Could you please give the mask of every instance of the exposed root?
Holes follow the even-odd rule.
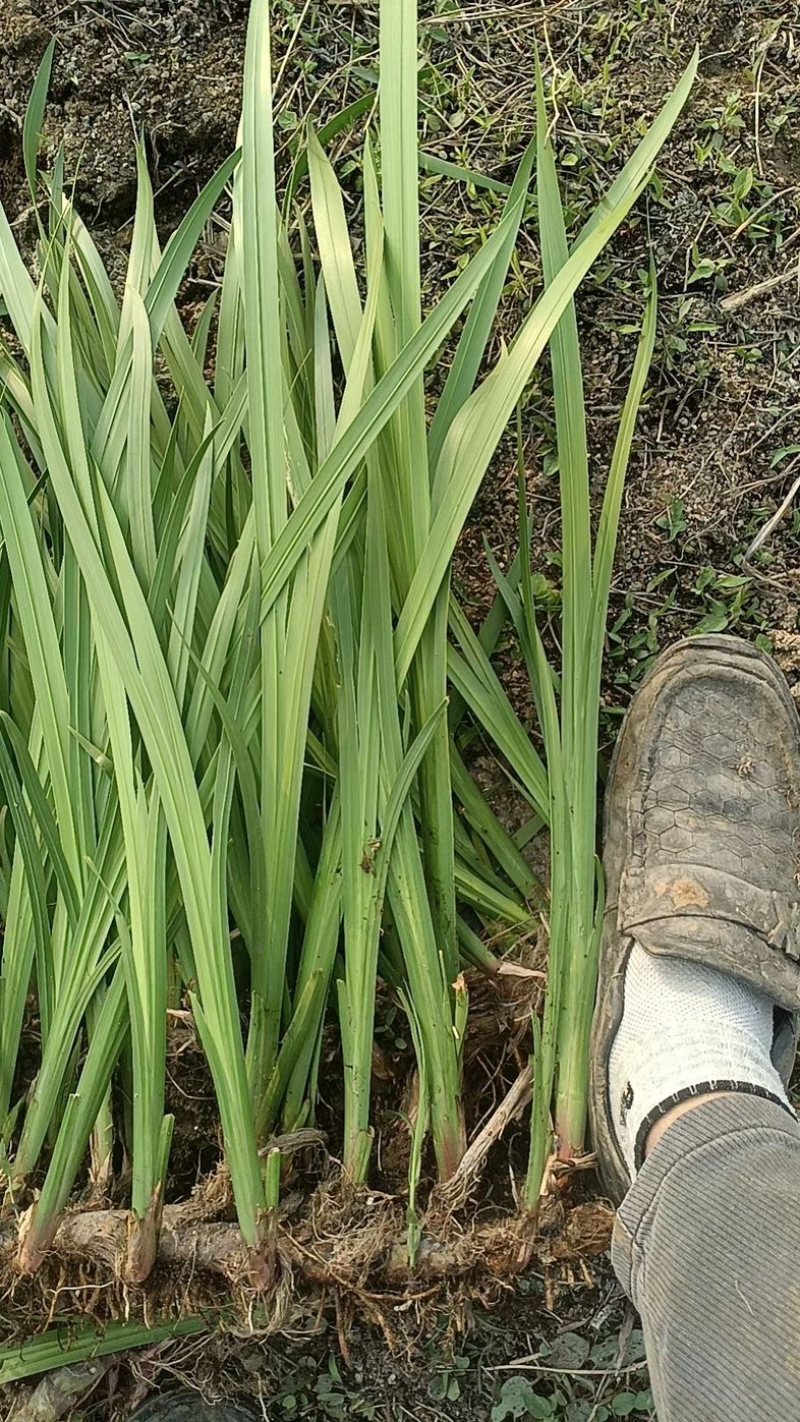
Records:
[[[194,1210],[178,1205],[164,1207],[156,1257],[159,1264],[169,1266],[191,1264],[196,1268],[242,1280],[245,1275],[246,1252],[236,1227],[228,1224],[196,1223]],[[124,1210],[95,1210],[68,1212],[61,1221],[48,1252],[62,1259],[72,1258],[91,1265],[104,1275],[129,1283],[134,1282],[126,1267],[131,1229],[131,1214]],[[12,1264],[22,1273],[30,1274],[41,1265],[43,1258],[29,1248],[26,1234],[20,1246],[17,1228],[13,1225],[0,1226],[0,1260],[5,1269]]]
[[[225,1221],[198,1221],[194,1202],[164,1206],[154,1280],[197,1280],[201,1275],[224,1284],[235,1294],[266,1295],[288,1286],[327,1288],[358,1295],[377,1290],[397,1294],[426,1284],[514,1276],[534,1253],[557,1259],[606,1248],[612,1213],[603,1206],[580,1206],[547,1222],[557,1227],[557,1244],[535,1232],[531,1217],[517,1216],[463,1227],[454,1217],[428,1216],[413,1270],[409,1266],[405,1242],[405,1206],[394,1197],[368,1192],[349,1192],[343,1184],[338,1190],[317,1189],[307,1214],[297,1224],[271,1217],[264,1222],[264,1238],[259,1251],[247,1251],[236,1225]],[[76,1210],[61,1219],[48,1260],[90,1288],[91,1277],[101,1288],[116,1284],[132,1300],[128,1269],[130,1216],[126,1210]],[[20,1271],[20,1246],[16,1222],[0,1225],[0,1272],[7,1281]]]
[[[113,1319],[139,1317],[147,1322],[201,1315],[235,1333],[314,1332],[327,1310],[334,1310],[342,1334],[354,1313],[382,1330],[389,1343],[410,1324],[421,1331],[444,1310],[456,1329],[466,1325],[473,1304],[494,1302],[531,1263],[558,1278],[572,1265],[584,1271],[583,1256],[607,1248],[612,1214],[604,1207],[579,1206],[570,1211],[562,1189],[543,1196],[537,1216],[481,1211],[468,1220],[463,1208],[483,1176],[493,1147],[510,1129],[530,1100],[531,1075],[522,1044],[542,990],[538,939],[531,942],[531,965],[522,971],[470,976],[472,1011],[465,1055],[473,1075],[491,1078],[496,1103],[447,1183],[432,1190],[410,1268],[405,1195],[353,1187],[343,1173],[334,1172],[322,1133],[307,1129],[269,1142],[287,1160],[280,1210],[262,1218],[255,1247],[248,1249],[238,1230],[229,1171],[218,1161],[185,1202],[164,1204],[156,1197],[142,1219],[90,1196],[56,1222],[39,1222],[36,1203],[23,1214],[7,1199],[12,1214],[0,1215],[0,1312],[9,1335],[28,1336],[36,1329],[87,1318],[101,1325]],[[309,1193],[313,1151],[323,1155],[323,1180]],[[515,1060],[517,1075],[510,1085],[503,1067]],[[411,1118],[415,1103],[411,1095],[405,1104]]]
[[[193,1238],[192,1231],[217,1215],[229,1212],[234,1204],[228,1168],[222,1162],[210,1177],[205,1179],[186,1203],[166,1208],[167,1221],[163,1219],[161,1192],[157,1190],[146,1213],[141,1219],[132,1212],[91,1209],[80,1215],[68,1214],[62,1223],[56,1220],[40,1222],[36,1203],[19,1217],[17,1233],[18,1247],[16,1266],[22,1274],[35,1274],[51,1252],[63,1253],[66,1241],[68,1252],[82,1254],[82,1249],[69,1249],[76,1219],[92,1220],[101,1232],[109,1231],[109,1238],[97,1241],[97,1258],[113,1257],[116,1274],[128,1285],[143,1285],[159,1260],[173,1262],[173,1247],[168,1241],[161,1249],[158,1237],[170,1218],[187,1237],[189,1256],[202,1268],[209,1267],[220,1273],[227,1273],[225,1261],[217,1268],[204,1262],[206,1245]],[[247,1275],[256,1291],[269,1289],[274,1269],[274,1242],[271,1222],[266,1221],[263,1240],[248,1253]],[[306,1129],[276,1137],[270,1143],[270,1149],[278,1149],[287,1158],[310,1147],[325,1148],[325,1136],[317,1130]],[[125,1243],[120,1246],[118,1237],[124,1223]],[[0,1226],[0,1255],[4,1236]]]
[[[124,1269],[125,1281],[135,1285],[142,1284],[148,1277],[154,1267],[158,1251],[158,1237],[160,1228],[162,1211],[162,1193],[159,1187],[155,1192],[145,1215],[141,1218],[132,1211],[129,1216],[128,1236]]]
[[[390,1346],[409,1326],[421,1332],[444,1311],[456,1331],[467,1324],[474,1302],[493,1303],[532,1262],[551,1279],[572,1268],[586,1276],[585,1256],[607,1248],[613,1216],[605,1206],[570,1206],[559,1180],[542,1198],[537,1215],[473,1212],[462,1209],[485,1173],[492,1149],[511,1128],[530,1099],[531,1075],[522,1042],[542,990],[538,959],[532,952],[533,965],[524,972],[470,977],[473,1012],[465,1054],[473,1074],[491,1076],[497,1100],[448,1182],[432,1190],[411,1269],[409,1262],[406,1195],[355,1187],[333,1168],[320,1131],[304,1130],[269,1142],[287,1159],[280,1210],[262,1218],[255,1246],[249,1250],[238,1231],[229,1171],[218,1161],[185,1202],[165,1204],[155,1198],[143,1218],[87,1198],[57,1222],[38,1222],[36,1204],[23,1214],[8,1201],[12,1214],[0,1215],[0,1312],[8,1336],[21,1336],[81,1317],[102,1325],[114,1319],[139,1317],[147,1323],[200,1315],[234,1333],[314,1332],[327,1312],[333,1310],[343,1335],[354,1313],[382,1330]],[[308,1193],[313,1151],[323,1155],[323,1179]],[[501,1065],[515,1060],[518,1074],[509,1086]],[[413,1117],[415,1102],[406,1101],[408,1115]],[[299,1171],[292,1158],[301,1152]]]
[[[278,1336],[309,1337],[334,1320],[344,1338],[353,1317],[380,1332],[391,1350],[425,1337],[446,1318],[454,1338],[470,1327],[475,1307],[495,1307],[530,1266],[543,1276],[554,1305],[563,1282],[592,1279],[586,1254],[605,1251],[610,1237],[611,1211],[582,1206],[568,1213],[558,1196],[541,1211],[537,1225],[519,1216],[464,1227],[455,1217],[424,1225],[414,1271],[410,1270],[405,1243],[405,1202],[396,1198],[349,1192],[341,1181],[332,1189],[320,1189],[299,1217],[275,1221],[269,1286],[254,1292],[251,1264],[236,1226],[229,1222],[187,1223],[181,1206],[166,1206],[156,1266],[143,1289],[126,1284],[121,1276],[128,1225],[123,1211],[78,1212],[65,1218],[51,1253],[35,1277],[21,1275],[15,1268],[14,1230],[0,1229],[0,1310],[7,1344],[58,1324],[64,1327],[64,1345],[69,1346],[70,1324],[104,1326],[113,1320],[141,1318],[145,1324],[200,1316],[211,1330],[237,1338]]]

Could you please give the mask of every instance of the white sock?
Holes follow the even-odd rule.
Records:
[[[637,1139],[647,1117],[678,1093],[690,1094],[692,1088],[714,1089],[714,1083],[744,1083],[788,1103],[784,1085],[771,1057],[774,1036],[773,1003],[769,998],[716,969],[670,957],[655,957],[635,942],[626,967],[623,1017],[609,1057],[609,1088],[613,1125],[632,1178],[642,1161],[636,1159]]]

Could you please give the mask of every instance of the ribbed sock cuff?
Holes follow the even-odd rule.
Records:
[[[635,1166],[637,1174],[644,1165],[646,1143],[653,1126],[677,1106],[692,1099],[720,1092],[750,1096],[776,1105],[793,1120],[797,1120],[795,1111],[787,1101],[757,1083],[727,1079],[701,1082],[673,1093],[649,1112],[640,1123],[635,1144]]]

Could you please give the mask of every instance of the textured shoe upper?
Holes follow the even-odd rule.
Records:
[[[766,974],[779,1002],[792,1009],[800,1005],[800,977],[796,961],[800,956],[800,890],[798,886],[798,853],[800,849],[800,741],[796,714],[780,683],[764,675],[764,665],[692,665],[691,658],[663,687],[652,709],[647,736],[640,741],[628,806],[628,852],[619,887],[618,924],[621,932],[634,934],[652,951],[674,951],[673,941],[684,940],[689,922],[692,956],[705,960],[727,935],[731,948],[720,965],[763,988]],[[740,941],[742,932],[760,941],[745,949]]]

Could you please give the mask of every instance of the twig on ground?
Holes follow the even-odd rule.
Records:
[[[744,555],[744,560],[748,562],[756,551],[760,549],[788,511],[793,503],[800,486],[800,475],[798,475],[782,502],[776,511],[759,531],[747,549]]]
[[[790,269],[755,284],[747,289],[729,294],[721,299],[720,308],[726,312],[735,311],[773,290],[794,280],[800,279],[800,264],[794,264]]]
[[[502,1135],[508,1125],[530,1101],[532,1088],[532,1071],[528,1063],[522,1070],[502,1101],[465,1152],[454,1175],[436,1190],[436,1201],[453,1210],[462,1205],[482,1172],[488,1154],[492,1146]]]
[[[648,1367],[646,1361],[628,1364],[622,1367],[604,1369],[555,1367],[537,1363],[534,1355],[525,1358],[515,1359],[507,1363],[487,1367],[486,1372],[513,1371],[526,1371],[563,1376],[611,1378],[635,1371],[642,1371]]]

